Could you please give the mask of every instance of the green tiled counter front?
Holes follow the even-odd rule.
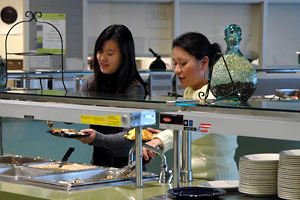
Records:
[[[148,200],[152,199],[151,197],[156,200],[158,199],[163,200],[171,200],[167,198],[158,198],[154,196],[157,196],[167,194],[167,191],[173,186],[170,184],[159,184],[156,180],[151,182],[144,182],[144,188],[136,188],[135,184],[127,184],[122,186],[97,188],[95,189],[89,189],[77,191],[71,191],[55,190],[38,187],[31,186],[5,182],[0,182],[0,199],[3,200],[50,200],[48,199],[55,200]],[[224,195],[220,196],[219,199],[224,200],[275,200],[281,200],[276,195],[272,196],[256,197],[250,196],[240,193],[237,191],[229,191]],[[185,183],[181,183],[181,187],[192,186],[196,186],[200,183],[206,181],[204,180],[196,179],[191,182]]]
[[[144,188],[140,189],[136,188],[135,184],[127,184],[122,186],[98,188],[96,189],[90,189],[74,191],[55,190],[38,187],[6,182],[0,182],[0,199],[3,200],[20,199],[24,200],[31,199],[64,199],[77,200],[86,199],[90,200],[94,199],[109,200],[135,200],[149,198],[157,195],[166,194],[167,192],[172,186],[167,184],[159,184],[156,180],[151,182],[144,182]]]

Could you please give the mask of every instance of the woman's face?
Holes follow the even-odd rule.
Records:
[[[191,88],[195,89],[199,89],[206,85],[208,81],[207,79],[208,75],[208,57],[206,56],[204,57],[200,60],[198,60],[193,56],[184,50],[180,47],[175,47],[173,48],[172,57],[174,65],[174,71],[177,76],[179,79],[183,88],[191,87]]]
[[[100,67],[101,72],[105,74],[111,74],[117,71],[117,70],[121,63],[122,57],[118,44],[118,43],[113,40],[108,40],[103,44],[102,49],[97,52],[97,60]]]

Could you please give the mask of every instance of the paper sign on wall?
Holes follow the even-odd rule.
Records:
[[[52,26],[50,25],[45,23],[41,23],[37,22],[37,52],[43,53],[47,53],[60,54],[61,52],[61,39],[57,30],[53,27],[54,26],[57,28],[61,35],[63,43],[63,52],[65,55],[66,47],[66,14],[44,13],[43,13],[41,18],[37,19],[41,22],[46,22],[52,24]]]

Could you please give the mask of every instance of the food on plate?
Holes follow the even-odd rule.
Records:
[[[114,179],[114,177],[110,175],[108,175],[107,177],[106,175],[106,180],[110,180]]]
[[[158,133],[153,133],[145,129],[142,129],[142,140],[152,140],[152,137]],[[128,134],[124,135],[124,139],[125,138],[129,140],[135,140],[135,129],[133,129],[129,131]]]
[[[52,132],[53,133],[60,133],[73,134],[80,135],[84,135],[87,134],[83,132],[79,132],[74,129],[59,128],[54,129],[53,127]]]
[[[46,169],[56,170],[61,171],[59,170],[66,171],[74,171],[79,170],[92,169],[97,167],[98,166],[90,165],[86,165],[75,163],[68,163],[64,164],[61,168],[59,167],[60,163],[53,163],[49,164],[35,165],[32,165],[32,167]]]

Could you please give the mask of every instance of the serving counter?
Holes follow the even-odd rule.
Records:
[[[74,116],[79,115],[86,115],[92,110],[99,110],[91,116],[98,116],[101,112],[111,113],[124,111],[130,113],[134,113],[135,109],[145,111],[154,109],[156,113],[160,113],[161,118],[165,116],[173,116],[180,119],[179,123],[165,123],[158,120],[160,128],[170,128],[175,130],[182,131],[200,131],[200,127],[201,123],[210,124],[210,132],[248,136],[279,139],[300,140],[300,134],[297,133],[300,128],[300,101],[294,100],[280,100],[274,97],[253,97],[245,105],[238,102],[219,102],[212,104],[201,104],[195,101],[185,101],[181,98],[169,97],[112,97],[98,94],[59,91],[47,90],[12,90],[0,93],[0,113],[2,117],[7,117],[28,118],[42,120],[52,120],[81,123],[91,123],[91,121],[84,121],[84,118],[74,118],[64,113],[57,118],[56,112],[67,112],[74,113]],[[19,197],[31,199],[80,199],[83,197],[90,199],[95,199],[101,197],[101,199],[149,199],[154,196],[166,194],[171,185],[154,182],[145,182],[143,188],[139,188],[133,183],[120,186],[99,188],[92,188],[82,191],[59,191],[12,183],[0,182],[0,191],[1,197]],[[176,187],[188,184],[196,185],[203,180],[194,180],[193,182],[179,183],[179,176],[175,177],[173,185]],[[180,165],[179,161],[174,159],[175,174],[179,173]],[[244,195],[235,192],[233,199],[243,199]],[[121,117],[120,125],[128,119]],[[130,123],[130,127],[139,126],[139,120],[135,125]],[[144,123],[142,126],[151,124]],[[224,195],[224,199],[228,198]]]
[[[156,182],[149,182],[145,183],[144,188],[136,188],[134,184],[129,184],[121,186],[98,188],[93,188],[88,190],[80,191],[74,191],[70,192],[53,190],[42,188],[23,185],[4,182],[0,182],[0,195],[1,199],[6,200],[16,199],[29,200],[44,200],[48,199],[55,200],[61,199],[68,200],[78,200],[85,199],[92,200],[94,199],[109,200],[113,199],[116,200],[175,200],[168,194],[168,190],[173,187],[169,184],[159,184]],[[225,195],[220,196],[219,199],[226,200],[256,200],[263,199],[260,197],[255,197],[246,195],[238,192],[236,190],[232,191],[228,191]],[[196,186],[200,183],[205,181],[203,180],[195,180],[191,183],[182,183],[182,186]],[[262,198],[265,200],[279,200],[279,198],[275,196],[268,196]]]

